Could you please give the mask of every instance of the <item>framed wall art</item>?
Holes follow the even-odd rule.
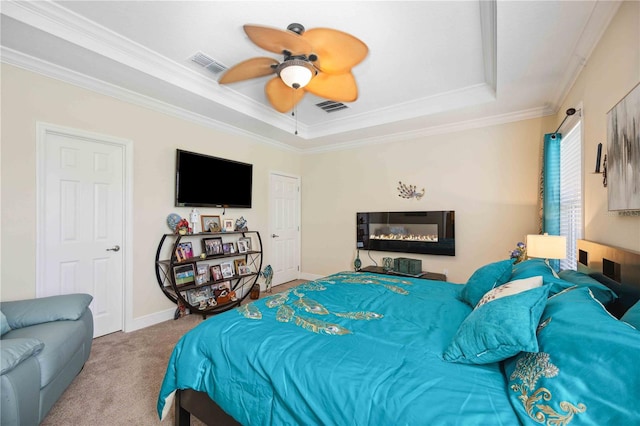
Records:
[[[214,215],[201,215],[201,223],[203,232],[221,232],[222,228],[221,227],[221,223],[220,216]]]
[[[640,210],[640,84],[638,84],[619,102],[607,113],[607,143],[608,149],[607,164],[608,211]]]

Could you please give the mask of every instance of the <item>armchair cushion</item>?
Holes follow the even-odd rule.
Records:
[[[0,359],[0,375],[2,375],[9,372],[23,361],[28,358],[39,353],[44,346],[43,342],[34,338],[13,338],[11,339],[4,339],[0,341],[0,350],[1,354]]]
[[[12,329],[16,329],[49,322],[63,320],[77,320],[86,310],[93,298],[90,294],[68,294],[34,299],[6,302],[0,303],[0,308],[6,316],[9,325]]]
[[[8,321],[6,317],[2,311],[0,311],[0,335],[4,335],[5,334],[11,330],[11,328],[8,323]]]

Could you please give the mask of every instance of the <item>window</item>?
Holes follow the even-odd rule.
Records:
[[[581,119],[570,131],[563,136],[560,146],[560,234],[567,237],[567,258],[560,261],[560,269],[577,269],[577,240],[582,238],[583,233],[582,216],[582,176]]]

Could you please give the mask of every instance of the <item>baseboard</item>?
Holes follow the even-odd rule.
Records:
[[[126,332],[130,332],[145,328],[168,320],[173,320],[176,308],[173,308],[133,319],[132,323],[127,325],[124,331]]]
[[[327,275],[321,275],[306,273],[300,273],[299,279],[309,280],[311,281],[319,279],[324,277]]]

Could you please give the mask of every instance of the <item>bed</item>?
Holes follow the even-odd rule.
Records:
[[[158,414],[163,419],[174,405],[176,424],[189,424],[191,413],[207,424],[405,425],[640,424],[640,367],[637,362],[640,351],[640,278],[633,272],[640,268],[640,254],[581,241],[583,266],[576,271],[553,274],[544,261],[533,259],[514,265],[507,259],[480,267],[465,285],[368,273],[343,272],[312,281],[208,319],[183,336],[172,353],[158,399]],[[602,269],[603,259],[614,264],[614,273]],[[615,305],[617,318],[604,308]]]

